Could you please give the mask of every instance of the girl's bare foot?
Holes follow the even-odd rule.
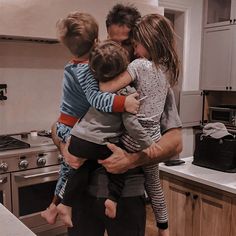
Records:
[[[158,236],[169,236],[169,229],[164,229],[166,230],[162,229],[159,229],[158,232]]]
[[[72,213],[72,208],[61,203],[57,206],[57,208],[58,214],[60,218],[65,225],[65,226],[69,227],[73,227],[73,224],[71,219]]]
[[[117,217],[116,216],[116,213],[117,203],[109,199],[108,198],[105,202],[105,213],[108,217],[113,218]]]
[[[55,224],[56,220],[58,214],[56,205],[53,203],[51,203],[49,207],[45,210],[41,212],[41,217],[42,217],[50,224]]]

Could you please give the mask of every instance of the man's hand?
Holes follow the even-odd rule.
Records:
[[[70,141],[69,139],[66,144],[62,143],[60,145],[61,152],[63,156],[66,163],[72,167],[72,168],[77,169],[83,165],[83,163],[87,160],[83,158],[79,158],[69,153],[68,148]]]
[[[111,156],[104,160],[99,160],[98,163],[102,164],[106,169],[109,172],[114,174],[123,173],[127,171],[130,167],[130,159],[128,155],[125,151],[118,147],[114,144],[109,143],[107,146],[113,153]]]
[[[140,101],[135,98],[138,98],[139,94],[137,93],[133,93],[126,97],[124,107],[125,105],[125,111],[133,114],[137,114],[139,109],[140,103]]]

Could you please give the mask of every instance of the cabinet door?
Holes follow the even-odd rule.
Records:
[[[181,91],[180,98],[179,113],[181,121],[182,121],[183,127],[189,127],[196,126],[201,124],[202,116],[203,103],[203,99],[202,92],[200,91],[183,91],[182,93]]]
[[[178,184],[167,181],[164,178],[163,183],[163,189],[166,197],[168,209],[169,221],[169,225],[170,235],[173,236],[191,236],[192,234],[192,228],[193,210],[192,212],[193,206],[191,197],[190,192],[190,190],[182,185],[183,184]]]
[[[222,195],[211,192],[211,193],[207,194],[205,193],[197,195],[198,197],[194,199],[193,195],[194,206],[195,205],[193,221],[195,222],[193,228],[193,236],[208,236],[212,235],[217,236],[230,236],[230,230],[231,208],[231,198],[226,197]]]
[[[233,3],[231,3],[235,0],[205,0],[205,6],[204,4],[205,14],[205,22],[204,26],[207,27],[217,26],[230,24],[230,19],[232,19],[233,11],[233,6],[232,8]]]
[[[234,198],[232,204],[232,212],[231,225],[230,223],[231,227],[231,232],[230,236],[235,236],[236,234],[236,223],[235,225],[236,219],[236,198]]]
[[[202,69],[201,88],[204,90],[225,90],[229,86],[231,66],[232,41],[232,31],[230,26],[226,27],[220,27],[208,29],[204,30],[204,41],[202,61]]]
[[[230,90],[232,91],[236,91],[236,24],[231,26],[232,28],[233,41],[232,50],[232,62],[231,66],[232,68],[231,73]]]

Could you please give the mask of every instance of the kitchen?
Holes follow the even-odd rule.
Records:
[[[28,132],[36,130],[49,130],[52,122],[57,119],[60,100],[63,68],[66,61],[71,57],[61,45],[56,43],[55,28],[55,23],[59,16],[63,16],[72,10],[77,9],[78,1],[73,1],[65,7],[65,1],[59,0],[56,4],[53,0],[43,4],[36,0],[33,5],[28,1],[11,1],[11,5],[8,1],[0,0],[1,18],[0,35],[15,36],[12,40],[8,39],[2,39],[0,43],[0,49],[1,53],[0,58],[0,84],[7,85],[7,88],[1,89],[8,100],[0,101],[0,135]],[[184,148],[181,154],[181,158],[192,156],[194,148],[194,136],[195,130],[191,126],[196,126],[196,122],[202,121],[202,117],[195,117],[193,122],[188,120],[190,114],[196,114],[189,112],[189,108],[184,106],[190,98],[194,99],[190,105],[195,104],[198,98],[202,102],[202,97],[196,92],[203,88],[200,84],[201,77],[201,52],[203,32],[202,21],[203,1],[172,0],[168,1],[160,1],[131,1],[135,4],[142,6],[144,4],[164,7],[171,12],[183,13],[184,27],[184,46],[182,50],[183,58],[183,71],[181,83],[180,108],[180,114],[184,124],[183,135]],[[224,103],[235,104],[235,92],[230,91],[217,87],[216,92],[210,92],[205,98],[205,104],[210,103],[210,106],[217,105],[218,102]],[[101,24],[105,21],[101,17],[106,15],[108,9],[113,5],[114,1],[101,1],[105,7],[99,10],[87,1],[80,1],[81,5],[85,6],[85,10],[94,12],[102,19],[98,19]],[[105,26],[101,25],[101,35],[106,35]],[[47,14],[52,5],[54,6],[54,11]],[[37,149],[34,155],[39,155],[42,150]],[[205,49],[209,50],[210,42]],[[198,113],[202,114],[201,106]],[[214,84],[214,82],[210,82],[207,86]],[[26,41],[29,37],[33,41]],[[212,90],[208,86],[205,90]],[[206,28],[207,32],[212,28]],[[229,85],[224,87],[234,87]],[[11,13],[7,13],[9,9]],[[223,55],[221,51],[219,55]]]

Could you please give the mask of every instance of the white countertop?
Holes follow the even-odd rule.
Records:
[[[197,166],[192,164],[193,157],[186,157],[188,158],[183,158],[181,159],[185,161],[185,163],[178,166],[167,166],[163,163],[160,163],[160,170],[168,173],[194,181],[203,184],[208,185],[215,188],[226,191],[231,193],[236,194],[236,173],[228,173],[214,170],[207,168]]]
[[[9,211],[0,203],[0,235],[5,236],[36,236],[36,234],[35,234],[28,228],[16,217]]]

